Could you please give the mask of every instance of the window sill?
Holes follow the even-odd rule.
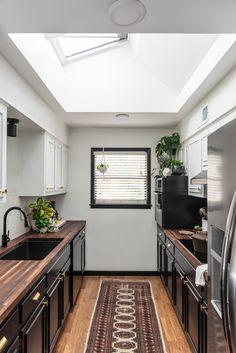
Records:
[[[98,208],[115,209],[151,209],[152,205],[150,204],[90,204],[90,208]]]

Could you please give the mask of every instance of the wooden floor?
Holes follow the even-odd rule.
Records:
[[[83,353],[90,322],[92,317],[94,306],[96,302],[100,281],[106,277],[100,276],[84,277],[83,285],[76,303],[72,312],[70,313],[53,352],[54,353]],[[167,295],[159,277],[138,277],[124,276],[122,277],[113,277],[111,278],[134,279],[146,279],[151,282],[157,310],[160,319],[166,346],[167,353],[191,353],[189,346]]]

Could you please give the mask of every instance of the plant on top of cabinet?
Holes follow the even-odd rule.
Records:
[[[31,225],[33,230],[38,232],[43,233],[47,232],[53,225],[53,218],[55,214],[55,211],[50,201],[46,201],[41,197],[40,197],[34,202],[30,203],[28,207],[32,211],[30,212],[31,220]]]
[[[159,174],[162,175],[165,168],[170,168],[177,164],[171,164],[178,161],[175,158],[177,151],[180,146],[180,137],[179,133],[176,132],[171,135],[167,135],[162,137],[156,146],[156,154],[158,162],[160,167]],[[179,160],[177,166],[180,167],[179,163],[181,163]]]

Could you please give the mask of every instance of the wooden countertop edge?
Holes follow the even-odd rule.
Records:
[[[50,267],[55,260],[63,251],[66,247],[73,239],[86,225],[86,221],[67,221],[65,225],[56,233],[50,233],[40,234],[30,231],[20,236],[9,242],[7,248],[0,248],[0,256],[5,254],[14,249],[17,245],[30,238],[43,238],[47,237],[49,239],[62,238],[63,240],[43,259],[39,261],[30,260],[0,260],[0,286],[8,285],[5,296],[2,289],[0,289],[0,326],[7,317],[11,314],[12,310],[16,307],[29,291],[31,288]],[[18,275],[23,278],[15,286],[14,281],[14,276],[17,283],[17,268],[23,270]]]
[[[181,252],[185,257],[190,264],[195,268],[202,264],[179,240],[179,235],[177,231],[168,229],[165,229],[164,232]],[[181,239],[191,239],[191,237],[185,236],[181,236]]]

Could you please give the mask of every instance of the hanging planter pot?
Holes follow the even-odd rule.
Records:
[[[106,171],[108,170],[108,165],[106,164],[101,163],[97,166],[97,170],[103,174],[107,172]]]
[[[106,165],[105,158],[104,147],[103,149],[103,154],[101,163],[97,165],[97,170],[101,173],[103,174],[107,172],[109,166],[108,165],[107,163]]]

